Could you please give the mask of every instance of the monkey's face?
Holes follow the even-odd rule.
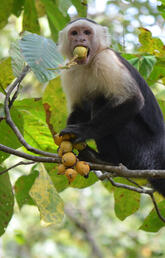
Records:
[[[69,47],[71,55],[73,56],[73,52],[76,47],[81,46],[86,47],[87,49],[87,56],[82,59],[76,61],[81,65],[83,64],[87,64],[91,61],[98,49],[98,43],[94,41],[95,37],[95,31],[89,26],[82,26],[78,25],[80,26],[72,26],[70,30],[68,32]]]

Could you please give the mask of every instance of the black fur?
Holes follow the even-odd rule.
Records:
[[[137,96],[113,108],[113,99],[106,99],[103,95],[96,98],[89,98],[86,102],[80,103],[80,107],[75,107],[73,112],[69,115],[67,127],[62,132],[62,134],[67,133],[74,133],[78,136],[77,141],[83,141],[89,138],[95,139],[98,149],[100,159],[111,163],[115,165],[122,163],[130,169],[165,169],[165,128],[162,114],[158,104],[155,98],[147,84],[136,69],[118,54],[116,54],[121,62],[126,66],[130,73],[137,83],[145,101],[142,104],[142,99]],[[149,179],[149,180],[155,189],[165,196],[165,179]]]

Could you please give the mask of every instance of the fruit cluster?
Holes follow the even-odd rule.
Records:
[[[56,144],[59,146],[58,153],[58,155],[62,158],[62,162],[58,167],[58,174],[61,175],[65,175],[68,179],[69,183],[73,182],[77,175],[78,174],[80,174],[82,176],[87,176],[89,173],[90,169],[89,165],[85,162],[83,161],[79,161],[73,151],[75,149],[79,151],[81,151],[86,148],[86,143],[82,142],[83,143],[78,143],[74,144],[71,140],[72,140],[76,137],[75,136],[71,134],[67,134],[63,136],[59,136],[59,134],[56,134],[54,139]]]

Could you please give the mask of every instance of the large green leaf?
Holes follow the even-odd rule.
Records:
[[[157,214],[155,210],[156,209],[153,209],[144,221],[142,227],[141,225],[140,229],[148,232],[156,232],[160,230],[165,225],[163,221],[161,220],[160,219]],[[165,217],[165,200],[164,200],[159,203],[158,202],[158,207],[161,214]]]
[[[66,102],[64,94],[62,90],[61,85],[60,77],[58,77],[51,81],[50,81],[46,88],[46,89],[43,96],[43,104],[45,107],[46,112],[50,111],[49,112],[50,119],[50,123],[53,127],[55,132],[60,132],[66,125],[67,112],[66,109]]]
[[[58,37],[58,32],[63,29],[70,20],[70,19],[67,13],[64,16],[63,13],[57,8],[57,4],[56,1],[50,0],[49,1],[45,0],[40,0],[44,3],[50,26],[51,32],[52,32],[52,36],[55,41],[57,41]]]
[[[127,217],[131,215],[136,212],[139,208],[140,204],[140,194],[136,192],[131,191],[126,189],[120,188],[116,188],[114,189],[115,207],[115,211],[116,215],[120,220],[124,220]],[[119,178],[115,180],[116,182],[125,184],[129,185],[133,185],[125,179],[121,178]]]
[[[23,31],[28,31],[36,33],[40,33],[40,27],[39,25],[37,13],[35,5],[35,1],[33,0],[26,0],[25,3],[24,7],[23,22]]]
[[[22,53],[26,61],[31,68],[35,74],[38,80],[44,83],[45,82],[54,78],[60,73],[60,70],[49,70],[49,68],[56,68],[60,65],[64,65],[64,60],[60,53],[59,52],[57,47],[55,43],[51,40],[41,36],[31,33],[26,35],[20,40],[20,45]]]
[[[70,6],[72,5],[71,0],[58,0],[58,6],[60,11],[62,12],[63,16],[67,16],[67,12]]]
[[[13,4],[12,13],[18,17],[20,16],[23,9],[24,4],[25,0],[21,0],[17,1],[19,0],[14,0]]]
[[[0,62],[0,72],[1,70],[0,75],[0,92],[3,92],[4,93],[6,88],[7,88],[14,79],[15,78],[13,74],[11,63],[11,58],[7,58]]]
[[[13,4],[14,0],[10,0],[6,1],[7,0],[1,0],[0,3],[0,29],[1,29],[6,25],[8,21],[8,17],[11,15],[12,11]]]
[[[15,41],[17,42],[12,42],[10,47],[10,51],[9,51],[11,58],[12,61],[11,61],[13,72],[16,78],[17,77],[18,77],[22,71],[25,65],[25,61],[20,49],[19,42],[19,40]]]
[[[131,58],[127,54],[122,56],[127,59],[128,56],[128,61],[136,68],[145,79],[147,79],[150,75],[153,69],[156,62],[157,62],[157,58],[156,60],[155,56],[150,55],[146,56],[136,57],[136,56],[132,58]]]
[[[71,0],[72,4],[75,6],[80,17],[86,17],[87,15],[87,0]]]
[[[61,223],[63,219],[64,215],[64,205],[62,200],[56,190],[52,182],[43,165],[44,164],[40,164],[39,167],[39,177],[37,177],[29,193],[37,205],[40,212],[41,219],[44,223],[49,225],[53,224],[57,225]]]
[[[0,175],[0,236],[4,233],[7,226],[11,218],[13,213],[14,199],[13,195],[12,188],[8,174],[7,172],[6,174]],[[0,167],[0,171],[4,168]]]
[[[151,32],[147,29],[143,28],[139,28],[140,33],[139,36],[139,40],[141,44],[141,47],[138,49],[142,52],[148,53],[160,57],[165,55],[165,51],[163,41],[162,43],[161,39],[153,37],[152,36]]]
[[[46,123],[46,121],[45,112],[42,104],[42,100],[28,99],[24,99],[24,100],[15,102],[15,105],[18,109],[22,116],[24,120],[24,136],[27,142],[34,147],[38,148],[39,149],[47,151],[48,150],[53,150],[55,149],[55,145],[52,138],[51,134]]]
[[[20,147],[21,145],[16,136],[10,128],[6,123],[5,120],[2,120],[0,124],[0,143],[12,148],[16,149]],[[11,115],[13,119],[13,120],[17,126],[20,130],[21,131],[23,131],[23,120],[21,114],[14,108],[12,108],[11,111]],[[6,158],[10,155],[1,151],[0,154],[0,163],[6,159]]]
[[[15,196],[18,204],[20,208],[25,204],[33,205],[35,204],[32,198],[30,197],[29,192],[35,180],[38,175],[38,171],[33,168],[30,174],[19,177],[15,184],[15,188],[14,186],[15,192]],[[25,168],[26,170],[26,167]]]

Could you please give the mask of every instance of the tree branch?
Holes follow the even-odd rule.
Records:
[[[61,162],[61,158],[56,154],[54,154],[54,157],[46,157],[30,155],[26,153],[22,152],[19,151],[11,148],[4,145],[0,144],[0,150],[7,153],[12,154],[19,157],[25,158],[25,159],[37,162],[54,163],[59,163]]]
[[[50,157],[56,157],[56,154],[48,152],[45,152],[41,150],[34,148],[27,143],[16,125],[14,123],[11,117],[9,106],[11,107],[11,104],[13,104],[13,103],[15,99],[15,95],[13,96],[12,101],[11,103],[10,101],[10,96],[13,90],[18,86],[25,76],[29,71],[29,66],[26,66],[23,70],[19,77],[10,85],[8,91],[7,91],[4,103],[4,109],[6,117],[6,121],[7,123],[11,128],[17,137],[20,142],[28,151],[45,156]]]
[[[97,164],[89,162],[88,161],[89,167],[90,165],[91,170],[99,170],[103,172],[105,171],[113,174],[116,176],[128,178],[130,177],[131,178],[165,178],[165,170],[155,170],[151,169],[143,170],[131,170],[124,166],[125,165],[120,164],[119,166],[114,166],[105,164]]]

